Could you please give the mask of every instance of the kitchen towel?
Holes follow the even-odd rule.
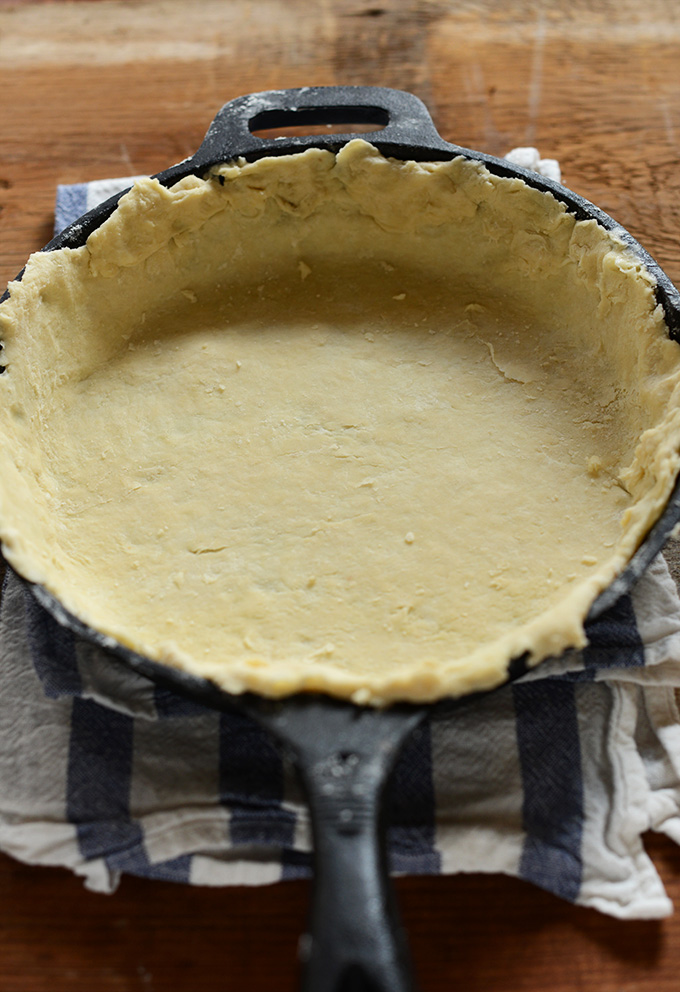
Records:
[[[660,918],[673,910],[642,840],[646,830],[662,831],[680,843],[680,720],[674,691],[680,686],[680,599],[661,556],[633,590],[588,629],[589,647],[543,664],[519,681],[472,701],[451,716],[432,716],[407,744],[396,769],[391,790],[389,841],[390,868],[399,873],[501,872],[522,877],[566,899],[621,918]],[[263,731],[243,715],[214,712],[160,688],[59,626],[10,571],[7,575],[0,605],[0,849],[28,863],[66,866],[82,876],[90,889],[113,891],[123,873],[204,885],[260,884],[307,875],[311,868],[309,820],[294,772]],[[56,224],[61,227],[130,180],[59,187]],[[543,169],[536,151],[524,148],[521,164]],[[544,170],[558,179],[557,164],[549,161]]]

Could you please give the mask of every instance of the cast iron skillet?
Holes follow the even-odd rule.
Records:
[[[309,693],[274,702],[254,695],[230,696],[210,683],[142,657],[78,620],[41,586],[32,586],[34,596],[62,625],[126,661],[135,670],[181,694],[219,710],[240,708],[267,728],[290,753],[300,773],[311,811],[315,858],[315,878],[309,932],[301,942],[301,956],[305,962],[303,988],[307,992],[405,992],[412,988],[406,943],[401,931],[388,876],[383,817],[386,784],[402,744],[435,706],[396,705],[380,711]],[[578,219],[593,219],[616,234],[631,248],[657,280],[657,293],[672,339],[680,341],[680,295],[665,274],[636,241],[609,216],[559,184],[498,159],[444,142],[437,132],[423,102],[409,93],[381,88],[331,87],[264,92],[235,99],[218,112],[196,154],[155,177],[166,187],[191,174],[203,176],[210,167],[240,156],[250,161],[266,156],[290,154],[314,146],[336,151],[357,134],[333,133],[263,139],[253,131],[291,126],[368,124],[379,129],[363,133],[383,154],[400,159],[447,160],[459,155],[482,162],[495,175],[517,177],[562,201]],[[629,590],[660,550],[680,517],[680,486],[678,482],[666,508],[620,576],[594,601],[587,619],[594,620]],[[114,210],[121,194],[101,204],[58,235],[44,250],[79,246]],[[514,659],[508,667],[508,681],[525,673],[525,657]],[[437,703],[436,710],[464,704],[468,700]]]

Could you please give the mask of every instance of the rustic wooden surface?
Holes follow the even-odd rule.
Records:
[[[469,0],[238,0],[45,3],[0,1],[0,285],[14,277],[29,253],[50,239],[55,184],[159,170],[193,152],[220,104],[249,91],[313,84],[378,84],[410,89],[425,100],[443,137],[496,154],[530,143],[562,163],[564,182],[615,215],[680,283],[680,9],[673,0],[574,0],[561,2]],[[297,986],[296,942],[304,921],[308,887],[305,883],[211,891],[126,879],[113,897],[93,895],[63,870],[27,867],[0,855],[0,988],[5,992],[174,992],[223,989],[284,992]],[[659,922],[621,923],[566,904],[525,884],[501,877],[462,876],[399,880],[397,888],[423,992],[540,990],[596,992],[675,992],[680,984],[680,922],[675,918]],[[648,844],[672,898],[680,907],[680,848],[653,836]]]

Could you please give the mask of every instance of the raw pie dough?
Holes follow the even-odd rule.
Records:
[[[533,662],[584,642],[583,619],[595,595],[618,573],[664,505],[678,467],[680,422],[678,346],[669,339],[651,276],[623,243],[593,222],[577,222],[555,198],[461,158],[438,164],[391,161],[360,139],[335,155],[325,150],[227,165],[167,190],[153,180],[139,182],[82,248],[35,254],[0,310],[3,374],[0,378],[0,528],[5,556],[19,573],[51,590],[76,616],[143,654],[212,679],[233,693],[251,689],[273,696],[315,689],[374,705],[401,699],[429,700],[493,686],[504,680],[509,660],[528,651]]]

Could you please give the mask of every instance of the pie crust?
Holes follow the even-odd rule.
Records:
[[[625,243],[593,221],[577,221],[556,198],[463,158],[432,164],[389,160],[363,140],[353,140],[336,155],[324,150],[229,164],[166,189],[154,180],[141,180],[82,248],[34,254],[0,310],[4,373],[0,377],[0,529],[5,557],[20,574],[50,590],[75,616],[142,654],[215,681],[230,693],[252,690],[275,697],[310,689],[375,705],[401,700],[426,701],[492,687],[505,680],[510,659],[527,653],[532,663],[585,643],[583,620],[593,599],[620,571],[666,503],[678,469],[680,357],[655,299],[655,280]]]

